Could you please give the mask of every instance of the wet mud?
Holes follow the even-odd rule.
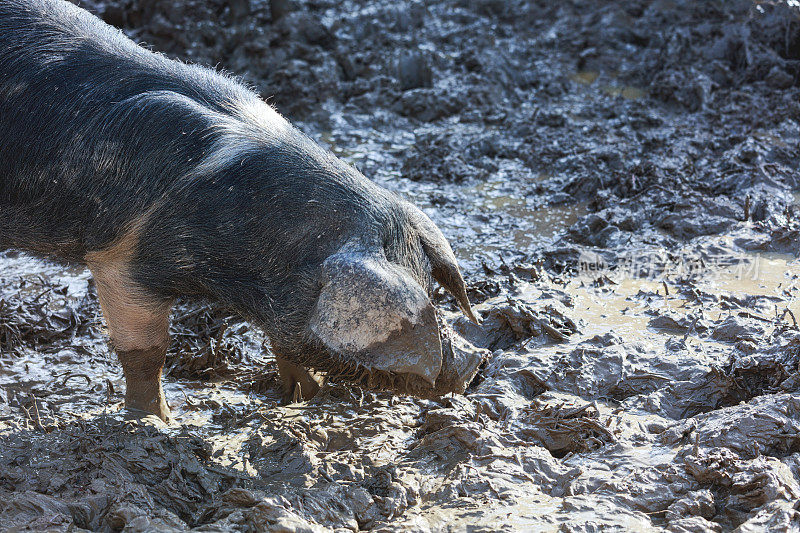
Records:
[[[475,0],[357,2],[252,0],[220,1],[88,0],[81,3],[130,35],[173,57],[223,67],[251,84],[307,133],[383,185],[418,203],[455,245],[481,325],[469,323],[443,291],[436,294],[453,352],[480,351],[489,355],[464,393],[430,401],[329,384],[310,402],[283,404],[274,359],[263,335],[220,306],[183,301],[174,312],[165,386],[176,424],[122,419],[122,371],[108,347],[91,278],[86,270],[7,252],[0,255],[0,524],[4,530],[93,531],[676,531],[790,531],[800,529],[800,195],[800,12],[795,2],[550,2]]]

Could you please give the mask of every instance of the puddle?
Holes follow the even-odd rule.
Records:
[[[781,315],[785,309],[791,311],[796,319],[800,319],[800,259],[790,255],[774,253],[764,253],[760,254],[748,254],[737,264],[727,267],[710,279],[698,285],[704,290],[726,294],[742,299],[749,297],[764,297],[767,303],[772,302],[775,316]]]
[[[572,80],[582,84],[589,85],[593,84],[599,76],[599,72],[591,71],[580,71],[570,76]]]
[[[633,279],[621,279],[618,284],[604,289],[591,287],[584,284],[573,289],[569,285],[564,289],[575,298],[575,311],[586,324],[585,333],[601,335],[611,332],[623,336],[630,340],[642,340],[652,333],[648,328],[649,317],[643,312],[655,308],[673,308],[680,305],[681,301],[667,297],[662,299],[656,298],[645,301],[635,298],[641,292],[648,292],[654,294],[664,294],[662,284],[653,281]]]
[[[518,191],[509,190],[509,184],[501,180],[482,183],[475,188],[474,202],[477,207],[487,213],[497,213],[508,216],[516,220],[519,227],[512,236],[512,240],[523,249],[528,249],[532,239],[541,238],[550,238],[565,230],[588,212],[588,202],[584,201],[560,205],[535,207],[534,203],[541,202],[541,198],[520,196]],[[539,179],[547,179],[545,175]]]
[[[620,96],[626,99],[631,100],[639,99],[646,96],[646,90],[632,86],[604,85],[599,88],[606,95],[615,97]],[[583,85],[592,85],[599,77],[601,73],[594,71],[580,71],[570,76],[570,79]]]
[[[588,201],[582,201],[558,205],[536,206],[542,198],[521,196],[524,186],[501,179],[481,183],[469,192],[471,219],[467,224],[474,238],[453,240],[452,245],[457,256],[461,260],[467,262],[482,254],[513,250],[519,253],[533,250],[554,239],[588,212]],[[492,220],[492,224],[487,226],[486,219]],[[548,179],[545,175],[538,179]]]
[[[640,88],[631,86],[605,86],[600,89],[607,95],[615,97],[620,96],[625,99],[633,100],[642,98],[646,96],[646,91]]]

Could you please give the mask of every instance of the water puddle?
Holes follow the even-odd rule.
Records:
[[[632,100],[643,98],[646,94],[646,91],[637,87],[625,85],[603,85],[598,88],[605,94],[609,96],[616,97],[620,96],[625,99]],[[579,71],[570,76],[571,80],[584,85],[593,85],[600,76],[600,73],[595,71]]]
[[[637,87],[629,86],[605,86],[600,89],[607,95],[615,97],[620,96],[625,99],[632,100],[643,98],[646,94],[645,90]]]
[[[458,258],[467,262],[478,255],[509,250],[520,252],[531,251],[545,242],[552,240],[588,213],[588,202],[584,201],[557,205],[541,205],[541,198],[534,196],[525,196],[520,193],[525,188],[525,184],[514,183],[501,176],[496,179],[478,184],[469,191],[471,218],[466,222],[469,232],[474,234],[476,238],[464,239],[453,239],[452,244]],[[538,175],[537,180],[547,179],[548,175]],[[487,225],[487,219],[493,221]]]
[[[643,293],[656,294],[663,290],[659,282],[637,279],[622,279],[615,285],[605,288],[595,288],[583,283],[570,290],[570,285],[566,287],[567,292],[573,295],[576,313],[586,325],[584,332],[589,335],[601,335],[611,332],[623,336],[629,340],[641,340],[651,334],[647,325],[650,317],[646,313],[649,309],[676,307],[681,303],[666,297],[662,299],[657,298],[643,299],[637,296]]]
[[[686,298],[683,286],[686,280],[668,275],[652,278],[631,277],[629,272],[613,270],[600,270],[571,279],[564,287],[564,291],[572,297],[575,312],[585,325],[583,333],[590,335],[600,335],[611,332],[621,335],[628,340],[652,340],[652,335],[684,334],[683,330],[674,332],[661,328],[654,329],[648,325],[654,314],[667,314],[674,317],[688,317],[697,311],[697,303]],[[752,253],[729,259],[725,265],[710,265],[700,270],[694,270],[690,283],[698,294],[705,294],[738,305],[753,304],[753,315],[767,322],[783,318],[788,324],[800,317],[800,260],[790,255],[771,253]],[[714,317],[721,316],[729,311],[719,310]],[[763,313],[767,308],[771,311],[768,316]]]
[[[743,257],[740,261],[726,267],[700,281],[698,285],[701,289],[742,299],[749,297],[761,297],[773,301],[777,315],[785,309],[791,310],[795,317],[800,317],[800,259],[788,254],[770,253],[754,253]]]
[[[572,80],[585,85],[591,85],[596,81],[599,76],[599,72],[593,71],[580,71],[571,75],[570,78]]]

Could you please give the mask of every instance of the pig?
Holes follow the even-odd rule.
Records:
[[[317,391],[320,374],[344,382],[426,397],[462,389],[479,363],[476,355],[457,361],[452,349],[443,351],[439,322],[430,297],[434,280],[451,294],[465,315],[475,322],[457,260],[443,234],[422,211],[375,183],[313,142],[240,81],[207,68],[172,60],[137,45],[118,30],[65,0],[4,0],[0,5],[0,250],[13,248],[63,261],[86,264],[92,275],[111,344],[122,366],[126,383],[125,404],[129,413],[171,418],[161,382],[169,338],[169,314],[176,297],[195,298],[225,303],[263,331],[270,340],[286,394],[308,398]]]

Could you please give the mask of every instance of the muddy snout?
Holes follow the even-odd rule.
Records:
[[[371,388],[429,397],[454,392],[463,392],[487,354],[477,349],[471,349],[440,321],[427,293],[407,270],[369,253],[341,253],[329,258],[324,265],[325,284],[316,303],[310,322],[310,331],[341,363],[343,369],[324,369],[332,379],[344,379]]]
[[[489,351],[475,347],[454,332],[451,327],[434,316],[432,321],[423,327],[412,327],[392,337],[384,343],[373,348],[374,359],[388,362],[384,368],[375,368],[371,381],[367,380],[366,387],[388,389],[401,394],[408,394],[423,397],[436,397],[451,393],[463,393],[475,376],[480,366],[489,356]]]
[[[419,323],[413,323],[407,320],[401,322],[400,328],[390,333],[386,340],[367,347],[363,357],[358,357],[363,365],[400,375],[408,374],[419,377],[433,387],[440,374],[443,365],[442,346],[435,311],[429,303],[419,315]]]

